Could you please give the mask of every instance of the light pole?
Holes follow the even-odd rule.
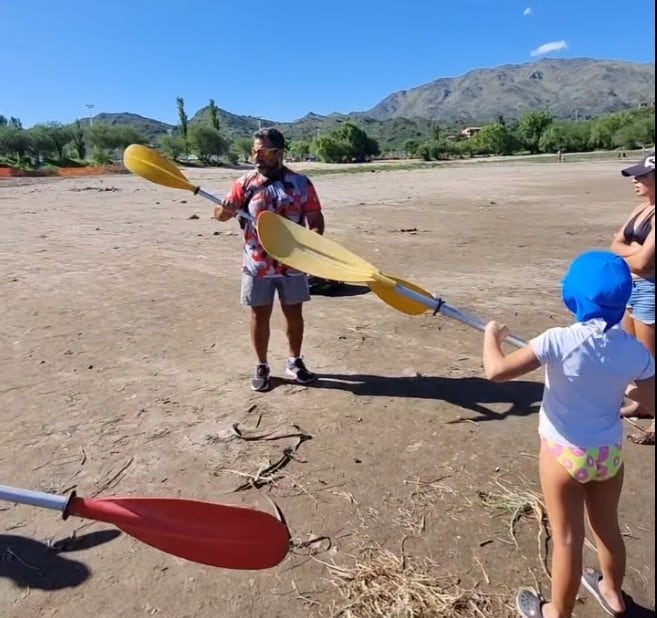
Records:
[[[91,127],[93,126],[92,109],[96,106],[93,104],[87,104],[85,105],[88,109],[89,115],[89,126]]]

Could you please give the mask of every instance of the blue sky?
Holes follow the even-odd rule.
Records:
[[[259,0],[113,0],[109,2],[28,0],[3,3],[0,13],[0,114],[19,117],[25,126],[51,121],[68,122],[88,114],[85,104],[94,104],[93,112],[130,112],[176,124],[176,96],[183,96],[189,117],[214,98],[218,106],[231,112],[280,121],[294,120],[310,112],[320,113],[365,111],[391,93],[478,68],[527,62],[542,57],[589,57],[654,63],[654,1],[648,0],[629,2],[605,0],[406,0],[402,2],[374,0],[282,0],[266,2]]]

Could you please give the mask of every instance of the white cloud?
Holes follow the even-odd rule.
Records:
[[[524,9],[523,14],[524,16],[528,16],[532,14],[532,8],[530,7],[528,7]]]
[[[530,52],[530,56],[538,56],[543,55],[548,53],[563,50],[568,48],[566,41],[562,40],[561,41],[557,41],[545,43]]]

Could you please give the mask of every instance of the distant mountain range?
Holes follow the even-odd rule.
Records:
[[[655,64],[637,64],[625,62],[586,59],[543,59],[532,63],[502,66],[492,69],[477,69],[457,78],[442,78],[421,86],[392,94],[364,114],[380,120],[402,116],[410,118],[421,117],[454,122],[484,122],[493,120],[500,115],[510,118],[517,118],[530,110],[549,109],[555,117],[568,118],[594,116],[653,103],[655,95]]]
[[[298,120],[286,123],[234,114],[223,110],[218,111],[222,132],[232,138],[249,136],[260,124],[279,127],[289,140],[310,139],[320,132],[328,131],[348,118],[363,128],[370,136],[386,145],[398,144],[409,138],[426,136],[433,124],[459,126],[489,122],[501,116],[513,120],[532,110],[547,109],[557,118],[582,119],[641,106],[654,105],[655,91],[655,65],[583,58],[579,59],[543,59],[529,63],[474,70],[459,77],[441,78],[423,85],[391,94],[369,110],[323,116],[312,113]],[[172,125],[130,113],[101,113],[93,120],[110,124],[128,124],[143,132],[151,139],[176,128]],[[190,120],[190,125],[208,118],[208,107],[203,107]]]

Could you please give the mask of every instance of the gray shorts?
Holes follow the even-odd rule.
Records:
[[[281,304],[290,305],[302,303],[310,300],[308,278],[304,275],[300,275],[269,277],[255,277],[243,272],[241,286],[241,304],[252,307],[271,305],[277,292]]]

